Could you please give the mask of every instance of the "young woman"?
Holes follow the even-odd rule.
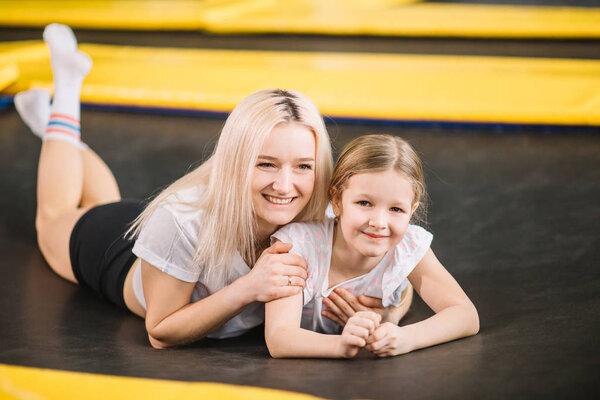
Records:
[[[157,349],[189,343],[206,336],[221,338],[240,335],[264,320],[263,302],[300,293],[307,277],[303,258],[288,253],[291,246],[280,243],[269,247],[269,237],[279,227],[293,221],[321,220],[327,203],[326,188],[331,175],[332,165],[330,142],[322,119],[316,107],[302,94],[294,91],[264,90],[250,95],[238,104],[227,119],[213,154],[206,162],[168,187],[145,208],[140,201],[121,201],[118,187],[111,172],[98,156],[81,141],[79,124],[80,110],[79,96],[82,82],[91,67],[91,59],[79,51],[72,31],[64,25],[52,24],[45,29],[43,37],[50,49],[54,86],[54,98],[50,107],[48,94],[37,89],[16,95],[15,104],[22,117],[43,140],[38,171],[36,230],[40,249],[51,268],[63,278],[94,290],[111,302],[145,318],[150,343]]]
[[[273,236],[274,240],[293,244],[292,253],[302,256],[307,262],[309,275],[302,293],[270,302],[266,306],[266,342],[273,357],[318,357],[351,358],[363,347],[381,357],[403,354],[421,348],[476,334],[480,328],[476,308],[458,284],[437,259],[430,247],[432,235],[424,229],[409,223],[417,219],[426,195],[421,162],[412,147],[400,138],[387,135],[368,135],[356,139],[347,145],[337,161],[329,191],[335,217],[319,222],[292,223],[278,230]],[[379,298],[386,307],[401,306],[403,294],[410,283],[436,314],[427,320],[401,327],[397,325],[398,317],[393,310],[382,315],[369,311],[347,310],[349,316],[343,328],[325,316],[342,314],[328,297],[335,291],[344,291],[354,296],[365,294]]]

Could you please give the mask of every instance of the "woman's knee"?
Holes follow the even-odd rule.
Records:
[[[70,251],[69,246],[71,234],[75,225],[82,214],[86,212],[86,209],[79,209],[51,219],[47,214],[38,213],[36,217],[36,226],[38,246],[42,254],[52,269],[60,276],[72,282],[77,282],[73,274],[70,259]]]

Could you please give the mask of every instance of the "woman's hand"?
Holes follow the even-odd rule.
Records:
[[[281,242],[277,242],[265,250],[261,255],[250,272],[239,279],[245,284],[244,288],[251,296],[252,301],[268,302],[273,300],[298,294],[303,288],[307,277],[306,264],[305,260],[301,257],[297,255],[289,253],[293,245]]]
[[[381,317],[385,316],[387,311],[383,306],[381,299],[362,295],[357,298],[350,292],[338,286],[328,297],[323,299],[323,303],[327,306],[328,310],[324,310],[322,313],[325,317],[332,320],[337,323],[342,327],[346,324],[348,320],[358,312],[365,311],[373,312],[377,314]]]
[[[362,312],[358,312],[348,320],[341,335],[339,350],[340,357],[345,358],[353,358],[367,343],[368,338],[373,335],[379,325],[381,317],[377,314],[372,312],[364,311]]]
[[[411,338],[406,327],[401,327],[389,322],[385,323],[380,325],[368,339],[368,344],[364,347],[379,357],[385,357],[398,355],[407,353],[412,350]]]

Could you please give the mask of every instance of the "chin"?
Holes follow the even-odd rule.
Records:
[[[270,213],[269,214],[269,218],[264,218],[264,220],[270,224],[280,226],[285,225],[289,223],[294,220],[294,219],[299,213],[294,212],[290,212],[282,213],[279,215],[273,215],[274,213],[272,212]]]
[[[366,248],[363,247],[360,251],[360,252],[363,256],[370,257],[379,257],[385,254],[387,250],[383,248],[380,249]]]

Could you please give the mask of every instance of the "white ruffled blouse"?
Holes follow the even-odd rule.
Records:
[[[409,225],[401,242],[385,254],[381,261],[371,270],[365,274],[330,287],[328,280],[335,220],[329,217],[322,223],[293,223],[283,227],[272,236],[272,240],[276,239],[293,245],[291,252],[302,256],[307,262],[309,276],[303,291],[304,303],[301,328],[324,333],[336,334],[341,332],[341,326],[321,315],[323,308],[323,298],[327,297],[334,289],[340,286],[357,296],[362,295],[381,298],[385,307],[394,307],[400,303],[402,291],[406,288],[409,283],[407,277],[422,259],[429,248],[433,237],[431,233],[416,225]]]

